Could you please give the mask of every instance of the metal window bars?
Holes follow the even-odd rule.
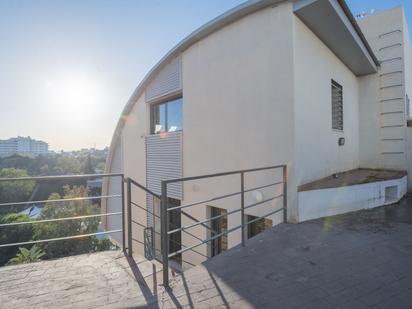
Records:
[[[54,199],[19,202],[14,202],[0,203],[0,207],[13,206],[18,206],[38,204],[57,203],[63,203],[81,201],[110,199],[113,198],[120,198],[122,207],[121,211],[103,213],[87,215],[46,219],[18,222],[6,223],[0,224],[0,228],[33,224],[37,224],[75,220],[79,220],[92,218],[116,216],[122,215],[122,228],[99,232],[75,235],[68,235],[68,236],[19,242],[0,244],[0,248],[19,246],[41,243],[83,238],[118,233],[122,232],[123,251],[125,248],[125,239],[124,235],[125,231],[124,227],[125,223],[124,208],[124,175],[121,173],[105,173],[103,174],[66,175],[46,176],[25,177],[11,178],[0,178],[0,182],[12,182],[31,181],[42,182],[61,181],[65,180],[70,181],[78,179],[109,178],[120,177],[120,194],[94,196]]]

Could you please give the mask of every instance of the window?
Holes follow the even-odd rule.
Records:
[[[406,94],[406,117],[408,117],[406,118],[411,117],[410,112],[410,100],[408,94]]]
[[[332,80],[331,84],[332,104],[332,129],[336,130],[343,131],[343,87],[339,84],[333,80]]]
[[[151,108],[151,134],[158,134],[162,132],[171,132],[178,131],[182,130],[182,111],[183,99],[181,98],[180,98],[152,105]]]

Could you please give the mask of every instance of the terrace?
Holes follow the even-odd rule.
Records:
[[[183,307],[188,308],[261,308],[275,305],[280,308],[389,308],[410,308],[412,301],[412,265],[410,261],[412,250],[412,197],[408,196],[398,204],[310,221],[300,224],[281,224],[246,241],[246,247],[238,246],[170,279],[170,289],[164,289],[161,284],[161,265],[135,255],[133,260],[119,251],[94,253],[29,264],[0,267],[0,303],[9,308],[136,308],[142,307],[165,308]]]

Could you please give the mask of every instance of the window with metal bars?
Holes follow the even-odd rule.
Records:
[[[333,80],[331,80],[331,84],[332,106],[332,129],[336,130],[343,131],[343,87],[339,84]]]

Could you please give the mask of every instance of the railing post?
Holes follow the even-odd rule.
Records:
[[[245,191],[244,184],[244,172],[241,172],[241,235],[241,240],[242,246],[245,246],[245,215],[244,210],[245,206],[244,191]]]
[[[128,242],[128,255],[131,256],[132,256],[133,252],[132,247],[132,217],[131,198],[131,183],[130,178],[127,178],[127,218],[128,218],[127,222]]]
[[[161,207],[160,211],[161,217],[161,249],[162,253],[163,275],[163,284],[165,288],[169,288],[169,278],[168,255],[169,251],[168,244],[168,215],[167,206],[168,208],[167,201],[167,184],[165,181],[161,181]]]
[[[126,247],[125,230],[125,202],[124,187],[125,183],[124,178],[124,174],[122,174],[121,177],[121,194],[122,212],[122,242],[123,252],[126,253]]]
[[[284,165],[283,168],[283,207],[284,223],[288,222],[287,221],[287,165]]]

